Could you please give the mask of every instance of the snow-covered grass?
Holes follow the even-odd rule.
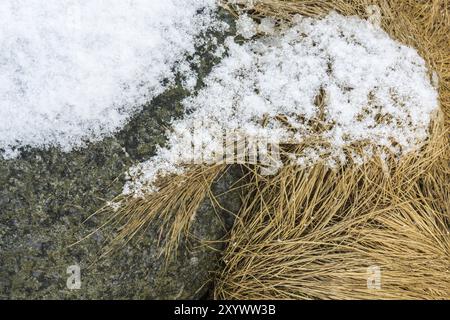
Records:
[[[303,167],[313,165],[320,161],[332,168],[349,162],[361,164],[367,161],[374,155],[399,157],[419,147],[426,140],[432,115],[438,108],[438,93],[432,85],[425,62],[415,50],[392,39],[384,31],[357,17],[346,17],[333,13],[322,19],[297,17],[295,24],[290,28],[270,36],[260,37],[239,44],[231,37],[227,39],[225,47],[227,54],[206,79],[204,88],[183,102],[189,114],[183,119],[173,122],[167,148],[160,149],[157,156],[131,169],[132,180],[125,186],[124,194],[155,192],[154,184],[157,179],[168,174],[183,174],[182,164],[199,163],[199,158],[214,154],[223,154],[223,138],[220,132],[230,133],[238,131],[242,136],[267,138],[271,143],[302,145],[302,150],[294,155],[293,162]],[[252,38],[260,27],[256,26],[249,17],[243,15],[238,22],[238,33],[246,38]],[[191,144],[207,146],[203,154],[194,152]],[[271,33],[272,27],[263,26],[267,33]]]
[[[0,152],[0,156],[11,157],[17,154],[16,149],[23,146],[42,147],[57,145],[67,151],[82,145],[85,140],[97,140],[119,129],[133,113],[172,83],[175,72],[184,72],[187,78],[196,81],[184,57],[195,54],[196,37],[209,28],[221,28],[222,24],[212,17],[216,8],[215,0],[111,0],[64,0],[1,0],[0,5]]]
[[[239,41],[230,36],[216,53],[222,60],[206,78],[204,87],[183,102],[187,113],[183,119],[174,121],[168,137],[168,147],[159,149],[157,156],[130,169],[131,180],[124,188],[124,194],[155,192],[154,184],[158,178],[170,174],[183,174],[185,164],[198,163],[214,154],[223,154],[223,132],[266,140],[273,144],[292,144],[302,146],[290,159],[291,163],[308,167],[320,161],[332,168],[350,162],[362,164],[375,154],[387,157],[386,152],[398,157],[418,147],[426,139],[432,114],[438,107],[438,93],[433,87],[424,61],[415,50],[391,39],[387,33],[363,19],[332,13],[321,19],[297,16],[291,28],[275,31],[273,18],[265,17],[258,26],[248,15],[241,15],[237,22]],[[88,141],[100,139],[120,128],[141,106],[166,89],[173,81],[176,73],[182,73],[190,90],[197,80],[186,57],[195,55],[195,48],[205,30],[225,28],[214,15],[218,4],[213,0],[99,1],[20,1],[5,0],[0,5],[0,45],[0,148],[6,157],[14,156],[18,147],[26,146],[41,147],[56,145],[67,151]],[[192,144],[207,147],[199,153],[192,149]]]

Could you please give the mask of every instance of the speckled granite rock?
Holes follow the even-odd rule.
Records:
[[[189,247],[182,245],[176,258],[165,267],[165,261],[156,242],[157,225],[152,225],[141,241],[131,243],[113,255],[99,261],[98,253],[104,244],[106,233],[100,230],[81,243],[69,246],[100,226],[100,217],[94,217],[86,222],[82,222],[121,190],[124,182],[121,175],[131,164],[146,159],[154,153],[156,145],[164,143],[164,127],[172,117],[182,116],[182,107],[180,102],[187,93],[177,86],[156,99],[130,121],[125,128],[114,136],[71,153],[63,153],[56,149],[24,151],[20,158],[13,160],[0,160],[0,299],[171,299],[200,298],[207,293],[212,271],[217,270],[218,252],[194,242]],[[198,239],[213,240],[222,239],[227,229],[206,200],[200,209],[192,230]],[[72,265],[79,265],[81,269],[81,290],[69,290],[66,286],[67,268]],[[203,62],[198,71],[200,75],[205,75],[216,61],[206,48],[201,48]],[[217,192],[224,191],[235,179],[238,174],[235,170],[214,186]],[[237,210],[239,196],[230,192],[223,200],[231,209]],[[231,21],[229,17],[223,14],[224,19]]]

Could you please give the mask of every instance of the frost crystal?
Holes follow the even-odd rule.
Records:
[[[227,56],[213,70],[205,81],[205,88],[183,102],[189,112],[184,119],[173,122],[173,131],[169,136],[168,148],[160,149],[159,155],[138,166],[144,174],[135,175],[126,187],[125,193],[155,191],[151,186],[156,176],[180,172],[180,165],[198,160],[199,153],[192,151],[191,144],[207,146],[207,153],[220,152],[223,146],[220,133],[238,131],[245,136],[264,136],[274,143],[306,144],[304,151],[295,155],[295,163],[307,167],[320,161],[331,167],[351,161],[356,164],[362,164],[376,153],[386,157],[386,151],[398,157],[417,148],[426,139],[432,115],[438,107],[438,94],[431,84],[429,75],[424,61],[415,50],[391,39],[385,32],[356,17],[345,17],[332,13],[323,19],[298,18],[294,26],[274,36],[269,36],[238,44],[230,37],[226,43]],[[239,21],[241,34],[251,36],[253,28],[245,15]],[[360,144],[362,153],[355,152],[351,147]],[[191,131],[200,124],[201,129]]]
[[[272,18],[267,17],[262,19],[261,18],[261,22],[258,27],[258,31],[264,33],[269,34],[273,34],[275,30],[276,21]]]
[[[257,31],[257,27],[255,23],[252,18],[245,14],[244,14],[239,17],[236,24],[237,32],[237,33],[246,39],[250,39],[251,38],[255,35]]]

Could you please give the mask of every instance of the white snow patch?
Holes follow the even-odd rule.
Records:
[[[391,39],[387,33],[356,17],[344,17],[333,12],[321,20],[299,17],[295,25],[279,34],[238,44],[230,37],[226,43],[227,56],[213,70],[205,81],[206,86],[195,95],[183,101],[185,108],[190,111],[183,120],[173,121],[173,129],[168,138],[168,147],[160,149],[157,156],[131,170],[131,180],[124,189],[124,193],[139,195],[156,191],[153,185],[158,176],[183,173],[182,164],[198,163],[201,152],[192,149],[192,145],[208,145],[207,151],[220,153],[223,149],[221,130],[228,132],[236,131],[245,136],[255,136],[268,137],[273,143],[299,143],[311,138],[327,142],[306,148],[300,155],[296,155],[296,163],[303,166],[309,166],[322,160],[327,166],[336,166],[350,161],[360,165],[379,152],[384,158],[387,149],[397,157],[418,147],[426,139],[432,114],[438,107],[438,94],[431,84],[425,62],[415,50]],[[345,154],[345,149],[353,143],[366,143],[363,154]],[[245,15],[240,21],[240,33],[249,36],[253,33],[253,28]],[[286,125],[274,118],[281,114],[286,116],[288,123],[296,129],[290,132]],[[322,112],[315,102],[321,92],[325,92],[324,105]],[[321,133],[312,127],[319,121],[323,124]],[[269,120],[264,126],[262,120],[266,115]]]
[[[17,155],[17,147],[27,146],[42,147],[57,145],[66,151],[83,144],[83,140],[96,140],[122,127],[128,118],[144,104],[163,91],[174,80],[174,66],[181,65],[186,76],[186,87],[193,88],[195,77],[183,61],[186,56],[195,53],[196,37],[209,28],[221,28],[222,24],[212,16],[217,6],[215,0],[64,0],[1,0],[0,5],[0,156],[13,157]],[[162,85],[164,79],[169,81]]]
[[[246,39],[249,39],[256,35],[257,31],[257,27],[253,19],[246,14],[242,14],[239,18],[236,23],[237,33]]]
[[[275,31],[276,22],[274,18],[266,17],[264,18],[262,18],[260,23],[258,27],[258,31],[267,34],[273,34]]]

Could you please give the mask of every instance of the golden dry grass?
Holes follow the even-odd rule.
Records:
[[[160,180],[158,185],[159,191],[144,197],[137,197],[130,195],[121,195],[112,201],[117,205],[115,211],[111,205],[107,205],[95,214],[106,214],[107,219],[104,225],[116,227],[117,233],[105,249],[103,255],[107,254],[116,249],[121,247],[140,234],[152,222],[159,220],[160,230],[159,240],[164,242],[164,252],[167,258],[171,258],[182,238],[187,236],[198,208],[206,196],[214,197],[210,194],[212,182],[225,170],[226,166],[221,164],[212,166],[191,166],[185,175],[179,176],[173,175]]]
[[[225,267],[217,279],[215,298],[224,299],[450,299],[450,148],[448,132],[450,105],[449,4],[445,1],[340,1],[301,1],[259,0],[249,12],[256,18],[263,16],[274,16],[288,23],[294,14],[323,15],[332,10],[345,14],[366,16],[366,6],[376,4],[381,8],[383,28],[393,37],[417,49],[439,76],[441,113],[435,121],[430,139],[420,151],[406,156],[398,163],[383,163],[377,158],[361,167],[349,166],[335,172],[320,165],[305,170],[295,167],[285,167],[277,176],[270,178],[259,176],[255,170],[223,258]],[[381,289],[368,289],[368,268],[375,266],[381,271]]]
[[[419,161],[412,155],[398,164],[391,163],[388,171],[377,159],[358,168],[348,167],[336,172],[319,165],[307,170],[286,166],[275,178],[259,177],[256,172],[233,230],[224,256],[225,268],[218,278],[216,289],[216,298],[225,299],[357,299],[372,298],[401,299],[450,298],[450,240],[449,231],[450,195],[448,185],[450,174],[448,165],[449,153],[445,146],[441,130],[436,130],[435,142],[422,151],[424,161]],[[368,290],[367,285],[367,268],[377,266],[381,271],[381,290]]]

